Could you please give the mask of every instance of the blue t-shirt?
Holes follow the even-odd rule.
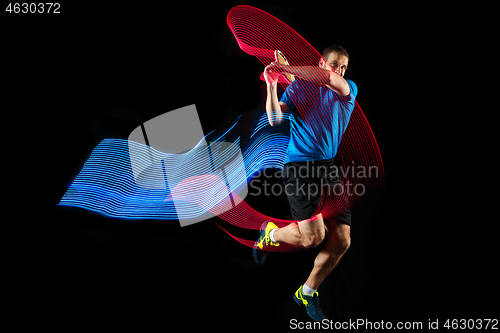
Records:
[[[341,96],[329,88],[302,80],[296,80],[287,87],[281,98],[281,102],[285,102],[290,109],[290,139],[285,162],[315,161],[335,158],[342,136],[347,127],[351,115],[354,108],[358,89],[355,83],[350,80],[346,80],[349,85],[350,91],[349,96]]]

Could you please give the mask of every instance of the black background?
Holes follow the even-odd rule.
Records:
[[[257,233],[239,231],[218,218],[181,229],[176,222],[114,220],[83,210],[55,206],[96,145],[104,138],[125,138],[138,124],[176,108],[195,103],[205,132],[228,128],[241,113],[245,119],[253,119],[257,110],[263,110],[263,82],[258,79],[263,67],[258,60],[241,52],[226,24],[226,15],[232,6],[212,3],[156,5],[135,3],[110,6],[83,4],[62,4],[60,14],[2,14],[2,71],[7,90],[3,89],[4,139],[4,167],[9,199],[4,213],[6,254],[9,274],[13,277],[13,309],[32,319],[53,326],[77,327],[89,325],[149,325],[241,329],[257,327],[289,328],[289,319],[310,320],[292,301],[293,292],[306,280],[315,253],[273,254],[262,267],[253,263],[250,250],[227,236],[213,221],[245,239],[256,239]],[[340,321],[362,318],[374,321],[423,321],[451,318],[492,318],[498,293],[495,265],[498,251],[477,212],[482,210],[470,198],[474,185],[458,153],[465,144],[448,105],[454,91],[435,87],[450,77],[446,64],[459,24],[449,12],[428,12],[413,4],[390,8],[379,4],[272,5],[261,3],[246,3],[267,11],[292,27],[318,50],[335,43],[344,46],[351,56],[347,76],[359,85],[358,101],[372,127],[383,155],[386,177],[386,192],[366,197],[353,213],[352,246],[319,290],[324,311],[329,318]],[[261,213],[288,219],[287,198],[249,198],[248,202]]]

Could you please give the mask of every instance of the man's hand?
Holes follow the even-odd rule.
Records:
[[[263,74],[267,84],[270,85],[275,85],[278,83],[279,75],[281,75],[272,69],[276,69],[275,63],[271,63],[271,64],[265,67],[264,72]]]

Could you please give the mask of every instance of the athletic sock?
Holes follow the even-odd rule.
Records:
[[[318,290],[314,289],[313,289],[309,287],[304,283],[302,287],[302,290],[303,294],[310,296],[314,296],[312,295]]]
[[[276,229],[272,229],[269,234],[270,238],[272,242],[278,243],[274,238],[274,232],[279,228],[274,228]]]

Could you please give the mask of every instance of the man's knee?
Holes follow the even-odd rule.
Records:
[[[341,256],[347,251],[351,244],[350,230],[350,226],[342,223],[342,222],[336,219],[334,219],[329,221],[327,225],[328,229],[328,237],[330,245],[330,252],[335,256]]]
[[[321,244],[325,237],[325,230],[326,229],[322,228],[317,230],[313,233],[307,235],[303,235],[302,238],[302,246],[306,248],[314,248]]]
[[[337,254],[342,255],[347,251],[351,244],[351,239],[349,235],[345,236],[347,237],[340,238],[340,240],[337,247]]]

